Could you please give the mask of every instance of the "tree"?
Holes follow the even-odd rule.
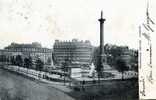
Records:
[[[29,56],[29,68],[31,68],[33,64],[32,57]]]
[[[40,71],[39,75],[38,76],[40,79],[40,75],[42,74],[40,74],[43,69],[44,64],[42,60],[38,57],[35,63],[36,65],[36,70]]]
[[[24,61],[24,66],[27,68],[31,68],[32,66],[32,58],[30,56],[29,58],[25,58]]]
[[[29,63],[28,65],[29,62],[29,59],[28,58],[24,58],[24,67],[28,68]]]
[[[123,80],[123,75],[124,71],[128,70],[129,69],[127,65],[126,64],[126,63],[123,59],[119,58],[118,58],[116,62],[116,69],[120,72],[122,73],[122,78]]]
[[[11,56],[11,60],[10,61],[12,65],[15,65],[16,64],[15,57],[13,56]]]
[[[23,60],[21,56],[22,55],[17,55],[16,58],[16,65],[19,66],[23,66]]]
[[[38,57],[35,63],[36,65],[36,70],[42,71],[43,69],[44,64],[42,60],[39,58]]]

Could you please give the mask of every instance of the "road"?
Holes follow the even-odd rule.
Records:
[[[9,72],[5,70],[0,69],[0,100],[74,100],[73,98],[69,96],[65,93],[53,87],[49,86],[46,85],[46,84],[23,77],[24,76],[17,75],[13,73]]]

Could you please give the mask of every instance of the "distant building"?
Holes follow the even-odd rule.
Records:
[[[46,64],[49,62],[47,61],[52,61],[52,49],[44,48],[41,46],[42,45],[36,42],[31,43],[33,44],[24,44],[10,43],[12,44],[6,47],[2,50],[0,50],[0,55],[5,55],[9,60],[11,56],[14,56],[21,55],[23,58],[31,56],[34,61],[37,57],[41,58],[42,61]]]
[[[76,39],[71,40],[73,41],[63,41],[55,40],[54,46],[53,49],[54,63],[60,65],[64,62],[65,62],[65,61],[67,58],[70,63],[71,64],[91,64],[92,58],[92,52],[93,48],[90,42],[91,41],[79,41]]]
[[[120,58],[124,60],[127,66],[129,66],[130,69],[133,69],[134,65],[136,68],[138,65],[137,66],[138,62],[138,54],[137,50],[133,49],[129,49],[129,47],[127,46],[120,46],[108,44],[105,45],[105,51],[108,52],[106,53],[110,55],[110,57],[108,57],[108,61],[111,63],[113,63],[114,60],[115,62],[115,59],[114,58]],[[112,59],[109,58],[114,57],[113,59],[113,61],[111,61]]]

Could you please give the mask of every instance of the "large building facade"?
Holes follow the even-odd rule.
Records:
[[[7,60],[8,58],[8,62],[13,55],[14,57],[18,55],[20,55],[24,58],[28,57],[32,57],[33,60],[37,59],[35,58],[39,58],[46,64],[48,64],[50,60],[51,63],[52,61],[52,49],[44,48],[41,46],[42,45],[36,42],[31,43],[33,44],[22,44],[12,43],[8,46],[1,50],[0,51],[0,57],[4,57],[4,55]]]
[[[93,48],[90,42],[91,41],[79,41],[76,39],[71,40],[73,41],[63,41],[55,40],[55,42],[53,48],[53,53],[54,63],[60,65],[66,61],[66,58],[69,62],[70,60],[70,64],[90,64],[92,60],[92,54]]]

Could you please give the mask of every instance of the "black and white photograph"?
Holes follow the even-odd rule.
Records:
[[[156,99],[155,93],[156,91],[156,68],[154,67],[156,63],[154,62],[156,46],[154,46],[154,37],[156,37],[155,31],[156,13],[155,14],[156,6],[156,0],[65,0],[1,0],[0,3],[0,100],[128,100],[151,99]]]

